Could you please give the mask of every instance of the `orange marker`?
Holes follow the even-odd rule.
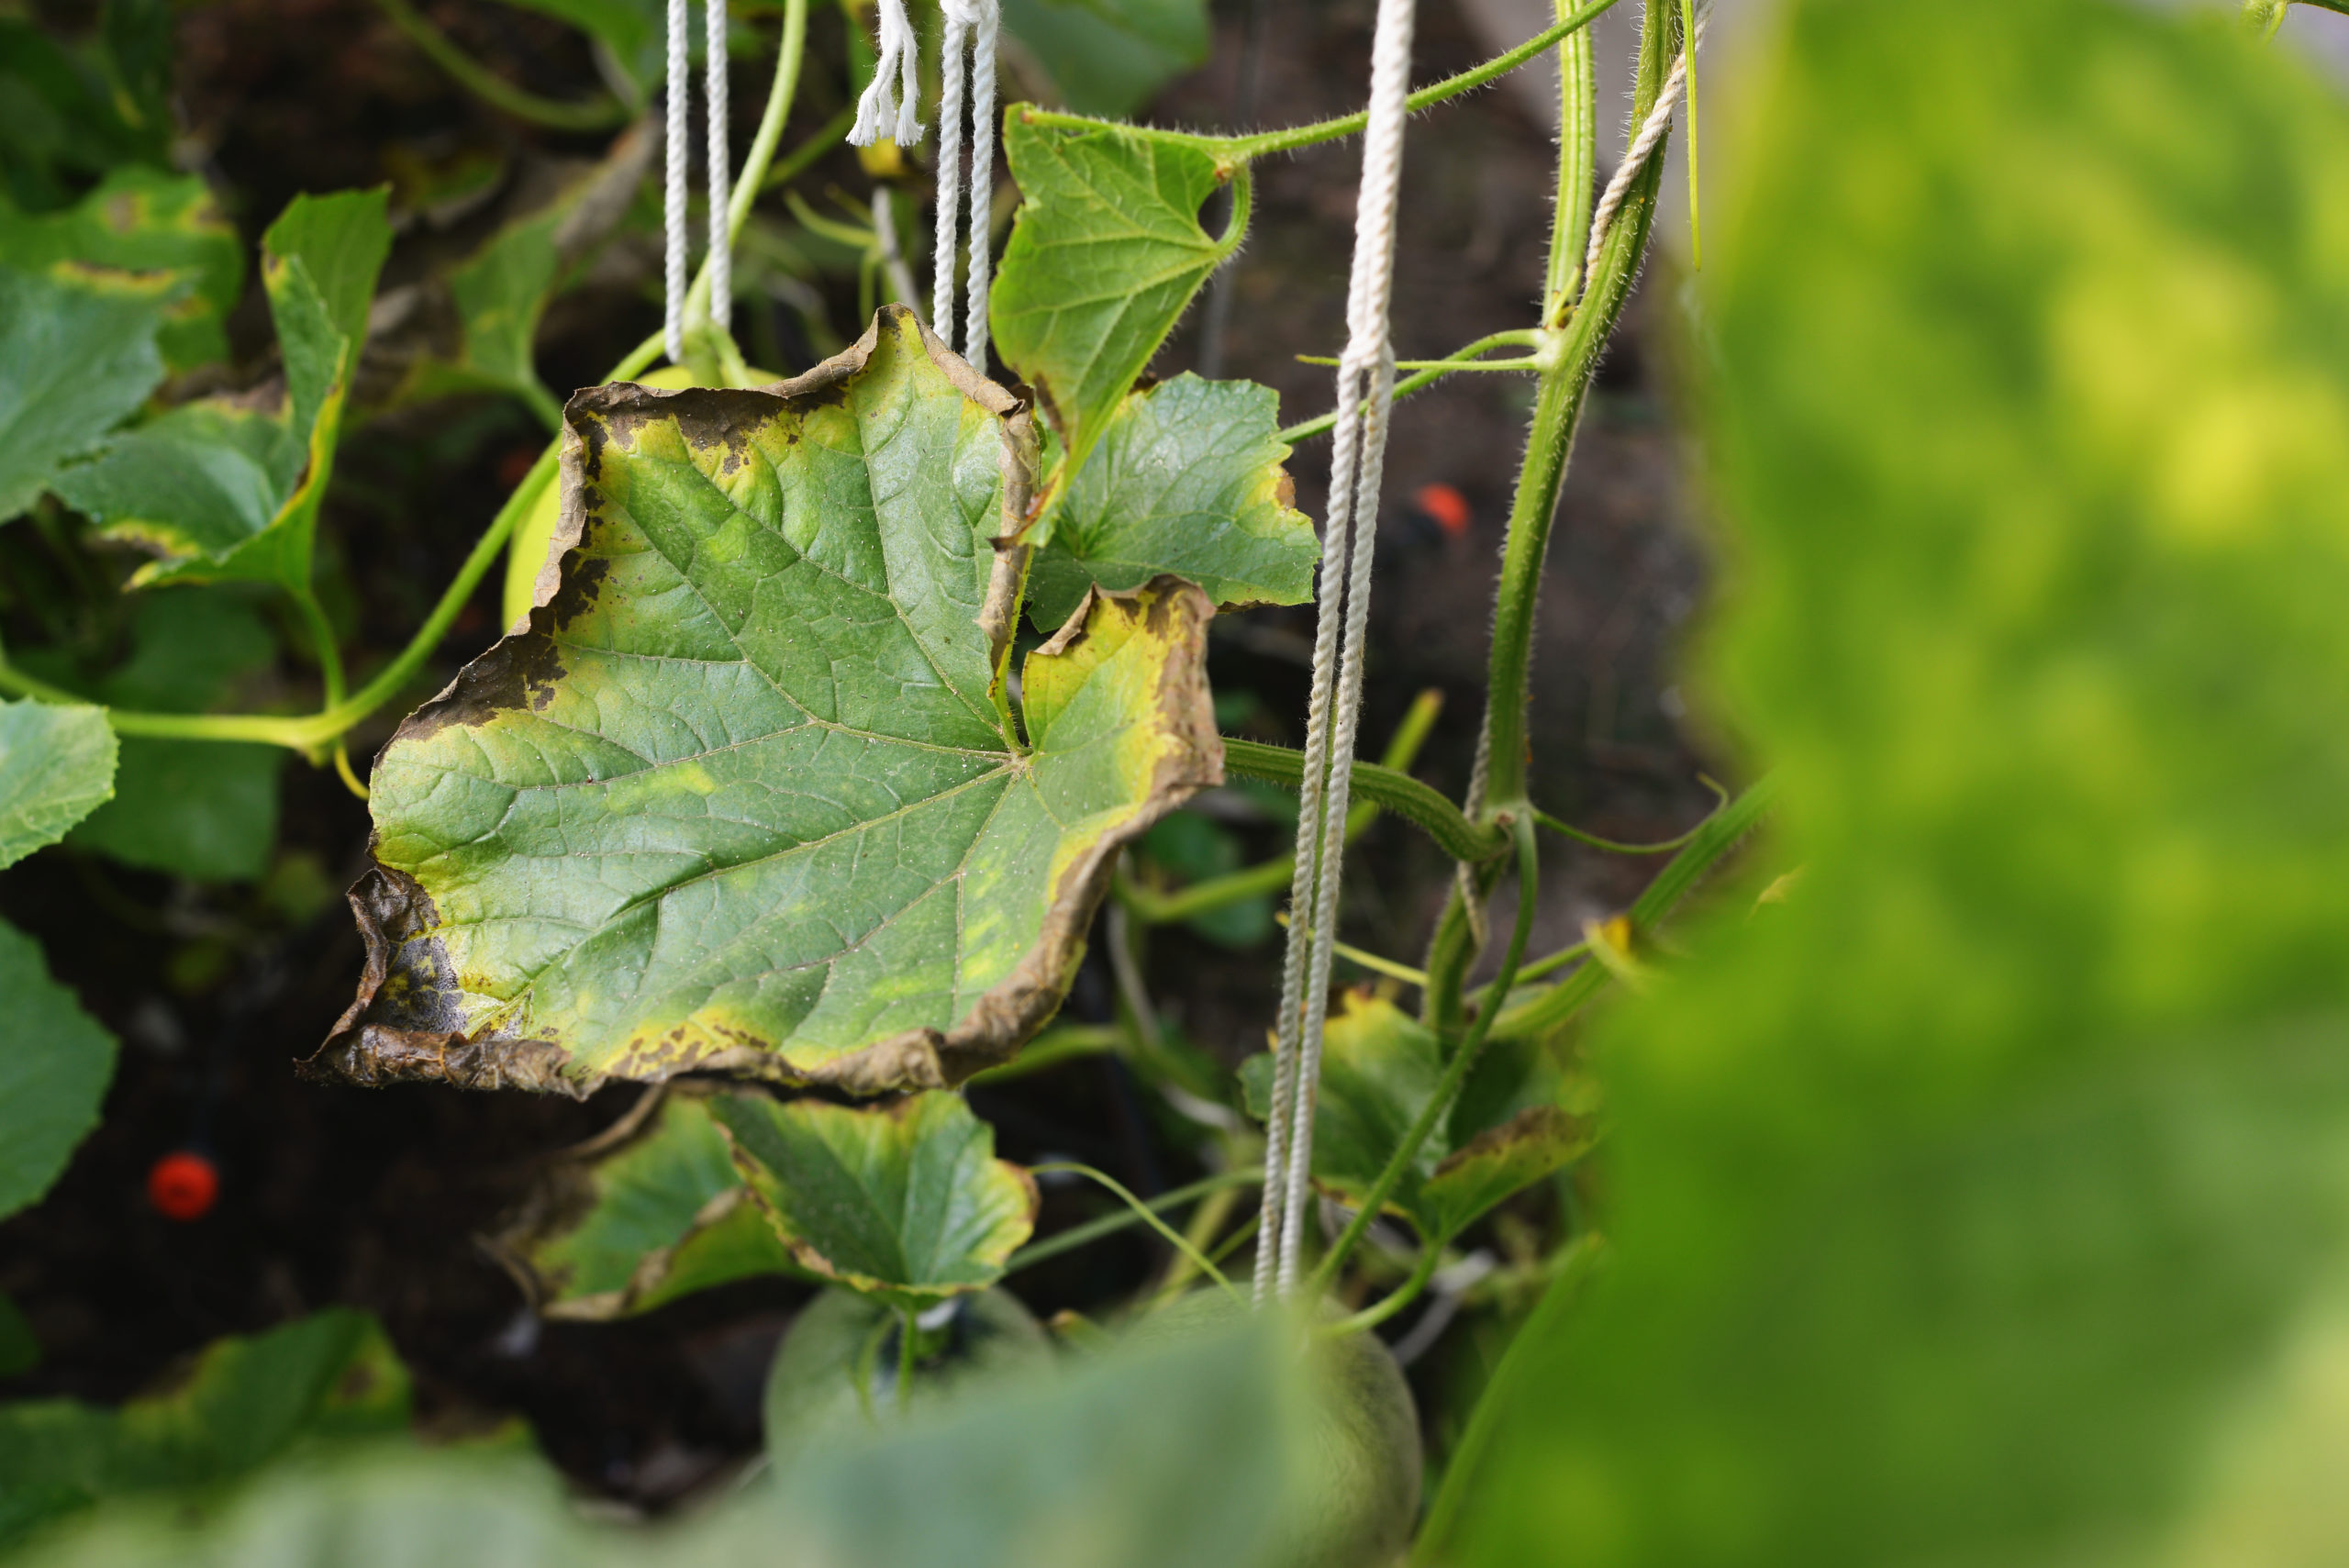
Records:
[[[1433,519],[1448,537],[1456,539],[1464,536],[1471,526],[1472,515],[1469,505],[1460,491],[1448,484],[1432,483],[1421,486],[1414,494],[1413,499],[1418,506]]]
[[[212,1162],[202,1154],[183,1149],[161,1157],[150,1170],[146,1185],[150,1205],[164,1217],[184,1223],[200,1218],[212,1207],[218,1192],[218,1174]]]

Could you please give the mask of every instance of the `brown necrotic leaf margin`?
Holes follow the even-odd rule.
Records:
[[[776,1053],[750,1044],[668,1063],[657,1077],[687,1072],[724,1073],[822,1084],[857,1094],[951,1086],[1008,1058],[1057,1011],[1084,952],[1084,939],[1123,847],[1198,789],[1222,783],[1222,748],[1204,673],[1206,626],[1215,608],[1194,585],[1163,576],[1129,595],[1097,595],[1163,626],[1178,620],[1187,656],[1172,662],[1159,701],[1178,744],[1162,762],[1144,805],[1121,830],[1107,835],[1062,874],[1035,945],[949,1032],[923,1027],[889,1037],[803,1075],[790,1071]],[[348,894],[366,952],[357,994],[317,1052],[298,1064],[303,1075],[372,1086],[428,1080],[472,1089],[516,1088],[586,1097],[607,1076],[565,1073],[569,1053],[553,1042],[489,1029],[468,1036],[457,1017],[455,975],[437,938],[439,914],[427,892],[407,874],[374,863]],[[564,571],[585,529],[584,484],[596,459],[573,417],[585,412],[611,419],[672,417],[707,431],[771,412],[773,398],[819,401],[840,397],[839,385],[865,368],[885,327],[897,328],[911,312],[887,306],[856,344],[801,375],[753,390],[656,389],[624,383],[580,390],[568,404],[562,453],[562,511],[527,617],[403,722],[384,749],[456,725],[480,725],[499,710],[544,706],[564,672],[553,634],[592,595],[595,562]],[[997,698],[1004,688],[1030,550],[1017,540],[1033,503],[1039,445],[1028,405],[983,376],[921,326],[927,353],[960,393],[998,417],[1002,433],[1000,535],[979,622],[988,637]],[[1051,645],[1056,653],[1076,638],[1095,601],[1090,595]]]

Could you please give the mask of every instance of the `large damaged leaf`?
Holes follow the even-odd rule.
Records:
[[[548,1170],[518,1221],[495,1243],[497,1254],[526,1289],[539,1313],[551,1318],[605,1319],[640,1313],[692,1293],[746,1277],[802,1270],[751,1200],[725,1134],[712,1118],[707,1099],[655,1088],[651,1102],[608,1135]]]
[[[1208,277],[1237,248],[1242,224],[1235,218],[1221,237],[1209,236],[1199,224],[1199,210],[1212,194],[1243,172],[1195,138],[1128,127],[1068,121],[1018,105],[1006,116],[1005,150],[1023,199],[991,301],[990,320],[998,352],[1033,388],[1067,455],[1027,537],[1040,546],[1051,538],[1069,475],[1080,473],[1125,398]]]
[[[907,1307],[926,1307],[948,1296],[985,1289],[1000,1278],[1008,1258],[1032,1233],[1039,1192],[1028,1171],[994,1157],[993,1131],[959,1094],[936,1090],[857,1109],[805,1098],[781,1103],[755,1092],[728,1095],[714,1106],[754,1196],[779,1235],[807,1269],[862,1294]]]
[[[1433,1097],[1445,1071],[1445,1056],[1436,1033],[1387,1001],[1358,989],[1346,994],[1341,1010],[1329,1019],[1316,1108],[1313,1173],[1316,1184],[1341,1201],[1357,1204],[1370,1192],[1408,1129]],[[1387,1200],[1389,1209],[1406,1217],[1431,1244],[1445,1242],[1502,1200],[1581,1155],[1591,1141],[1584,1122],[1561,1105],[1551,1074],[1535,1074],[1531,1085],[1493,1106],[1489,1095],[1466,1097],[1426,1141]],[[1242,1065],[1251,1111],[1262,1118],[1269,1112],[1270,1056],[1258,1055]]]
[[[62,497],[101,524],[109,536],[139,545],[159,556],[132,578],[135,587],[161,582],[262,581],[308,592],[317,521],[340,433],[341,417],[366,334],[369,303],[391,239],[384,189],[295,198],[262,238],[262,275],[284,365],[284,387],[260,396],[220,396],[185,405],[112,439],[91,462],[61,473],[54,487]]]
[[[1292,506],[1293,484],[1282,465],[1290,450],[1278,436],[1276,393],[1250,382],[1208,382],[1187,372],[1172,381],[1130,394],[1070,487],[1051,542],[1037,551],[1031,569],[1028,600],[1034,623],[1048,629],[1063,624],[1093,584],[1115,591],[1130,590],[1165,572],[1196,583],[1220,606],[1257,603],[1295,604],[1310,597],[1319,546],[1310,520]]]
[[[529,620],[403,724],[373,774],[375,867],[351,895],[370,952],[359,995],[323,1049],[317,1066],[365,1083],[417,1078],[584,1091],[609,1076],[657,1081],[691,1069],[877,1091],[951,1084],[1008,1056],[1058,1008],[1119,849],[1222,770],[1202,668],[1208,601],[1191,585],[1163,578],[1126,596],[1101,595],[1023,665],[1024,725],[1011,720],[1007,665],[1023,552],[991,548],[1029,498],[1032,441],[1023,412],[894,306],[845,354],[772,390],[589,389],[568,410],[562,527]]]

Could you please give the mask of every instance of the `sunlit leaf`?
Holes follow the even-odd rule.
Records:
[[[538,1309],[548,1318],[599,1319],[640,1313],[699,1290],[757,1274],[802,1272],[750,1197],[725,1136],[711,1119],[707,1100],[670,1092],[628,1136],[557,1166],[543,1178],[527,1213],[499,1241],[500,1251],[529,1283]]]
[[[1782,902],[1730,901],[1588,1044],[1609,1084],[1610,1263],[1586,1308],[1522,1368],[1459,1561],[1514,1565],[1569,1540],[1586,1564],[2281,1563],[2342,1560],[2343,1270],[2349,1262],[2349,747],[2338,711],[2349,664],[2349,106],[2295,64],[2206,19],[2070,0],[1946,6],[1809,0],[1780,15],[1707,259],[1703,401],[1734,569],[1699,680],[1786,782],[1771,872],[1804,867]]]
[[[115,170],[75,206],[55,213],[27,215],[0,201],[0,258],[17,268],[44,269],[67,261],[127,271],[184,273],[192,285],[165,308],[157,343],[168,366],[180,371],[228,358],[224,321],[240,294],[244,267],[241,244],[202,178],[166,174],[149,168],[128,166]]]
[[[582,1090],[607,1076],[659,1079],[693,1068],[873,1090],[953,1082],[1008,1056],[1057,1009],[1119,848],[1221,770],[1201,668],[1208,604],[1172,579],[1110,599],[1024,662],[1024,740],[1005,710],[1015,559],[989,548],[1027,490],[1013,402],[967,372],[894,306],[857,348],[777,391],[593,390],[571,405],[561,570],[529,620],[406,722],[373,770],[376,867],[353,893],[372,956],[361,993],[319,1062],[362,1082],[422,1076]]]
[[[28,699],[0,705],[0,868],[13,863],[39,848],[58,841],[65,832],[114,794],[117,742],[102,710],[95,706],[50,706]]]
[[[0,1218],[38,1201],[48,1190],[82,1139],[96,1123],[100,1101],[111,1078],[116,1051],[114,1038],[84,1012],[72,992],[50,979],[39,944],[13,927],[0,921],[0,1018],[6,1020],[6,1040],[0,1043]]]
[[[1325,1054],[1316,1106],[1313,1173],[1316,1184],[1342,1201],[1358,1203],[1368,1194],[1408,1129],[1433,1097],[1446,1063],[1436,1034],[1382,997],[1357,989],[1348,992],[1325,1029]],[[1423,1238],[1437,1244],[1449,1240],[1495,1205],[1574,1160],[1590,1146],[1588,1129],[1554,1100],[1555,1083],[1543,1076],[1503,1107],[1506,1114],[1489,1125],[1473,1125],[1456,1114],[1430,1136],[1387,1201],[1390,1211],[1408,1218]],[[1261,1119],[1268,1114],[1271,1086],[1270,1058],[1260,1054],[1242,1065],[1251,1111]],[[1492,1115],[1497,1108],[1477,1103],[1475,1109]]]
[[[0,263],[0,521],[14,517],[31,506],[64,462],[95,447],[111,428],[138,408],[162,376],[164,367],[155,341],[165,294],[149,281],[126,274],[38,274]]]
[[[407,1375],[373,1318],[338,1307],[250,1338],[214,1340],[176,1390],[107,1409],[69,1398],[0,1405],[0,1514],[20,1533],[95,1503],[161,1491],[196,1493],[247,1475],[303,1440],[358,1438],[404,1430],[408,1414]]]
[[[1023,199],[991,299],[990,321],[998,353],[1037,393],[1044,414],[1063,445],[1067,473],[1081,472],[1120,405],[1208,275],[1237,243],[1237,236],[1212,238],[1199,225],[1201,206],[1234,174],[1195,139],[1125,127],[1059,124],[1021,105],[1007,114],[1004,148]],[[1057,510],[1041,515],[1028,536],[1037,544],[1047,542]]]
[[[1043,69],[1064,105],[1082,113],[1116,117],[1132,115],[1165,83],[1205,61],[1211,40],[1208,11],[1201,0],[1008,0],[1003,8],[1004,28]]]
[[[283,401],[220,397],[177,408],[109,440],[93,462],[69,470],[55,485],[61,495],[118,538],[149,549],[161,557],[136,574],[133,584],[254,579],[307,591],[317,515],[330,474],[343,411],[366,332],[369,302],[390,241],[384,189],[295,198],[262,238],[262,274],[285,371]]]
[[[924,1307],[953,1295],[985,1288],[1000,1277],[1006,1260],[1031,1235],[1038,1200],[1036,1184],[1024,1169],[993,1158],[993,1131],[957,1093],[932,1090],[868,1107],[851,1108],[806,1098],[784,1102],[751,1093],[727,1096],[712,1106],[759,1204],[800,1262],[814,1273],[901,1307]]]
[[[1039,550],[1031,567],[1028,603],[1037,626],[1060,626],[1093,583],[1115,591],[1133,588],[1164,572],[1197,584],[1219,605],[1299,603],[1310,597],[1319,546],[1311,521],[1290,505],[1294,488],[1282,464],[1290,449],[1277,438],[1277,394],[1249,382],[1206,382],[1187,373],[1172,381],[1130,395],[1068,490],[1051,544]]]

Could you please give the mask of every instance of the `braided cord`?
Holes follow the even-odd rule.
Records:
[[[690,79],[687,0],[669,0],[667,10],[667,63],[665,117],[664,248],[664,348],[673,363],[684,361],[684,313],[686,290],[687,247],[686,217]]]
[[[708,309],[711,320],[722,328],[730,328],[732,294],[728,213],[730,204],[730,175],[729,56],[727,0],[706,0],[706,111],[707,122],[707,153],[708,267],[711,287]]]

